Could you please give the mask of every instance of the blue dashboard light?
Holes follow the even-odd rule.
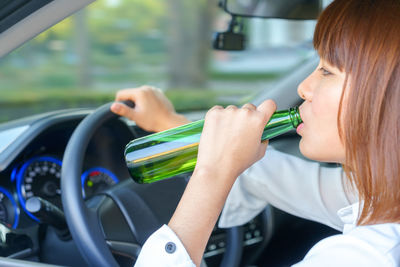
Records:
[[[16,176],[17,186],[17,193],[19,201],[22,207],[26,214],[34,220],[38,222],[40,222],[41,221],[37,218],[26,209],[25,203],[25,199],[22,193],[22,183],[24,179],[24,174],[29,165],[33,163],[34,162],[46,161],[54,163],[60,166],[63,165],[61,161],[55,158],[47,156],[41,156],[43,157],[38,157],[32,158],[26,161],[22,166],[18,172]]]
[[[18,166],[15,166],[12,171],[11,174],[11,182],[14,182],[17,176],[18,172]]]

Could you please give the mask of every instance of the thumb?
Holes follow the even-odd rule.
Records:
[[[265,100],[264,102],[260,104],[257,108],[257,110],[263,113],[265,121],[265,123],[267,123],[274,112],[275,112],[276,108],[276,103],[272,100]]]
[[[111,106],[111,111],[121,116],[123,116],[129,119],[133,120],[134,114],[135,113],[133,108],[131,108],[126,105],[122,103],[116,102],[114,102]]]

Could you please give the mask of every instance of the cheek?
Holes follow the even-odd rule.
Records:
[[[315,91],[312,99],[311,106],[312,125],[318,138],[321,142],[328,143],[339,140],[339,135],[337,123],[337,119],[341,94],[341,90],[335,86],[329,86],[329,84],[321,84]]]
[[[316,90],[315,94],[314,94],[312,103],[311,104],[311,108],[312,116],[317,119],[320,123],[323,122],[331,123],[334,119],[336,123],[339,108],[340,98],[340,93],[336,90],[332,90],[326,89],[328,90],[319,90],[321,91]]]
[[[312,118],[309,123],[308,128],[307,135],[303,137],[300,144],[300,148],[303,154],[308,157],[315,160],[331,162],[340,162],[344,161],[344,148],[340,140],[337,122],[338,113],[341,94],[341,91],[336,88],[321,88],[314,91],[311,107],[310,114]]]

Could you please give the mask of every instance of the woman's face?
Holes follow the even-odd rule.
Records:
[[[297,129],[298,134],[302,137],[299,145],[301,153],[308,158],[315,160],[326,162],[331,162],[344,163],[345,159],[345,150],[339,136],[337,121],[340,100],[342,92],[346,74],[337,68],[332,66],[325,61],[321,59],[319,64],[315,71],[308,76],[298,87],[298,94],[304,101],[300,108],[300,113],[303,123]],[[344,98],[342,106],[346,106]]]

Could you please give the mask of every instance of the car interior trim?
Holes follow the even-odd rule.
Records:
[[[0,154],[12,143],[24,132],[30,127],[27,125],[23,126],[22,126],[10,129],[0,132]]]
[[[68,112],[62,111],[57,112],[49,113],[43,116],[37,117],[35,116],[33,120],[24,121],[24,124],[28,124],[31,126],[23,132],[0,154],[0,171],[5,170],[10,164],[29,143],[35,138],[42,133],[44,129],[48,128],[57,124],[78,119],[82,119],[90,113],[91,109],[77,109]],[[5,128],[9,125],[3,124],[1,128]],[[13,124],[9,126],[11,128],[16,126]]]

